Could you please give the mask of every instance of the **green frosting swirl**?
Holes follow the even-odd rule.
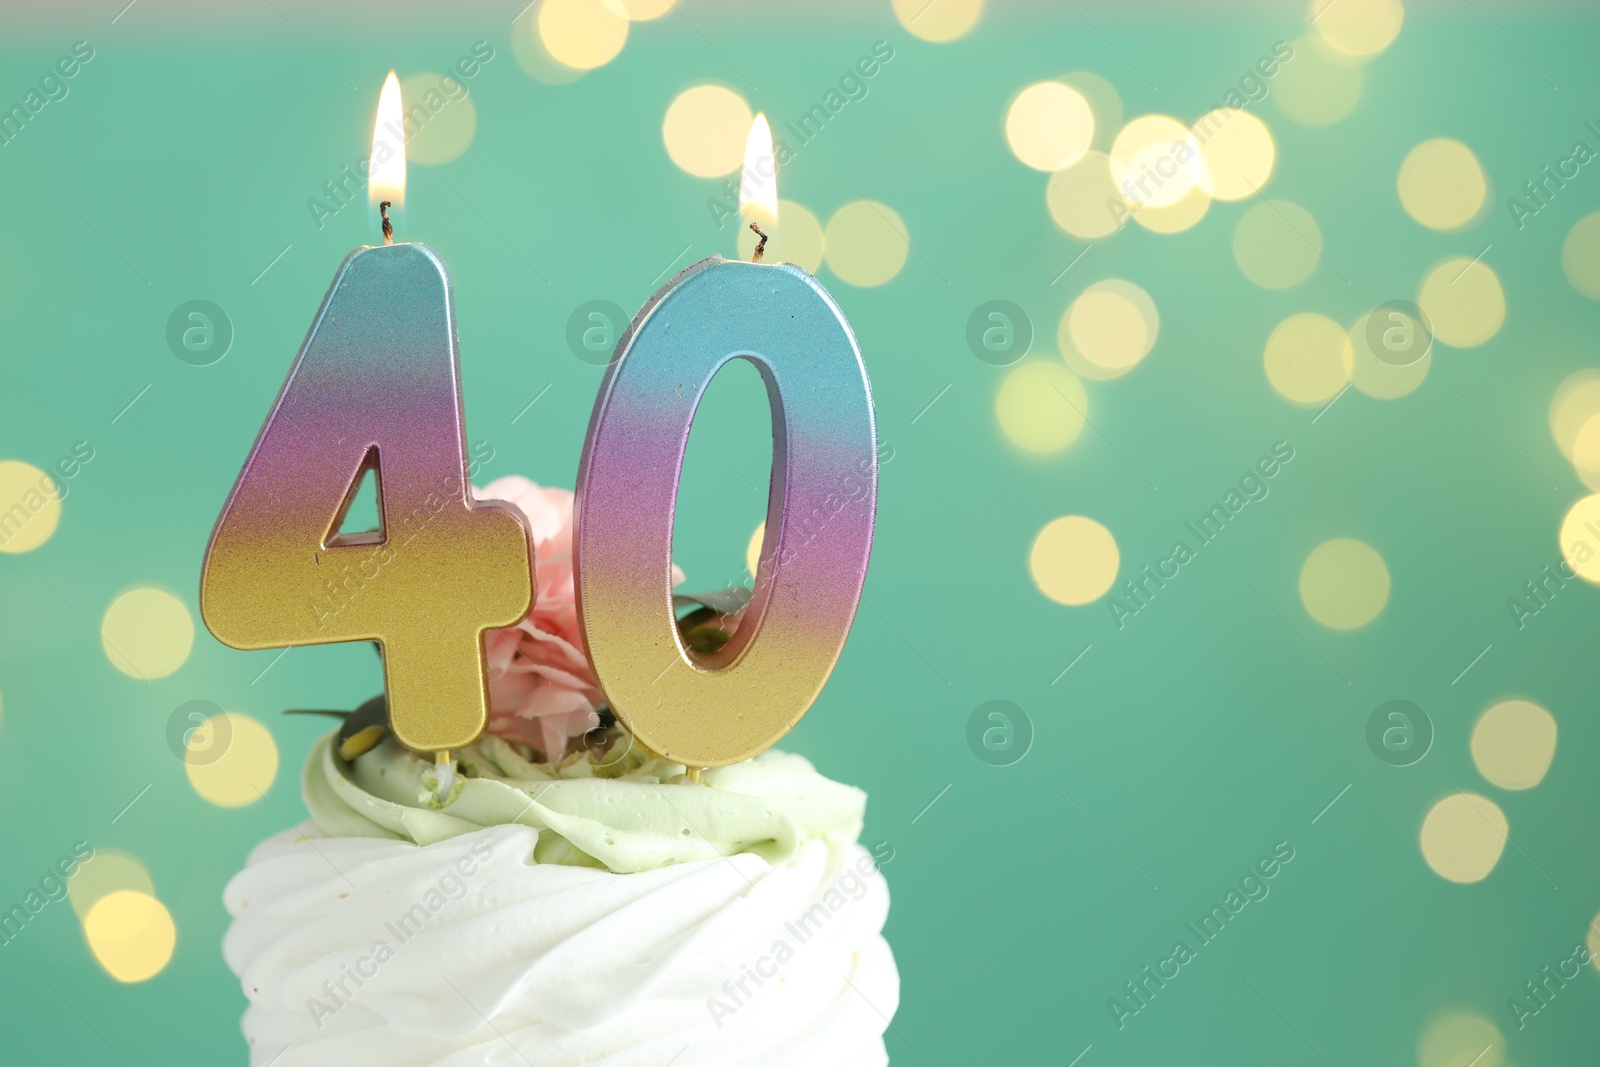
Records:
[[[773,750],[743,763],[705,770],[701,784],[689,782],[682,765],[632,749],[625,754],[585,755],[563,767],[529,762],[510,743],[489,735],[456,753],[458,778],[444,801],[435,796],[436,766],[390,738],[352,761],[339,757],[332,733],[314,746],[303,774],[303,793],[314,824],[323,835],[408,839],[422,846],[489,826],[517,823],[541,830],[534,855],[536,862],[606,868],[624,874],[674,864],[750,852],[776,865],[789,861],[809,840],[854,841],[861,832],[866,796],[861,790],[822,777],[803,757]]]

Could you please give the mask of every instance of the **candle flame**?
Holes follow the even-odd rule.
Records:
[[[400,85],[395,72],[391,70],[383,84],[378,104],[368,176],[369,203],[375,208],[382,201],[390,201],[395,212],[404,206],[406,178],[404,108]]]
[[[770,238],[778,234],[778,201],[776,181],[776,162],[770,125],[762,112],[754,117],[747,141],[741,180],[739,205],[741,225],[757,224]]]

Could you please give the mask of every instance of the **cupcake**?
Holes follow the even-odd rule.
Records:
[[[866,794],[822,776],[804,758],[775,750],[689,780],[685,767],[645,750],[608,711],[578,638],[570,566],[571,494],[504,478],[479,494],[513,501],[528,515],[537,558],[538,598],[527,619],[486,639],[491,691],[490,731],[442,765],[401,745],[388,728],[382,698],[368,702],[312,748],[301,783],[310,819],[259,844],[223,893],[232,920],[222,948],[249,1001],[242,1027],[257,1067],[538,1065],[542,1067],[723,1067],[887,1064],[883,1036],[898,1005],[898,973],[883,933],[889,897],[880,866],[894,857],[891,847],[860,844]],[[696,598],[680,627],[690,648],[714,649],[738,627],[738,598]]]

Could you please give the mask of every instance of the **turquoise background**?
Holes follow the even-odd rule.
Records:
[[[892,205],[916,248],[891,283],[865,290],[818,271],[852,321],[871,372],[886,463],[868,598],[831,685],[785,745],[872,794],[866,838],[893,844],[891,938],[905,983],[889,1046],[894,1063],[1415,1063],[1418,1037],[1442,1011],[1475,1011],[1505,1035],[1482,1065],[1589,1063],[1600,1044],[1600,975],[1590,966],[1520,1031],[1506,1001],[1582,940],[1600,908],[1595,654],[1600,595],[1576,581],[1519,631],[1506,602],[1557,557],[1556,528],[1583,488],[1552,442],[1545,413],[1558,382],[1595,359],[1600,315],[1562,276],[1560,244],[1600,191],[1590,167],[1520,233],[1502,202],[1600,117],[1599,20],[1575,8],[1412,9],[1397,43],[1370,64],[1355,113],[1331,128],[1304,129],[1261,104],[1280,151],[1269,193],[1304,205],[1319,219],[1329,260],[1301,287],[1266,293],[1241,277],[1229,247],[1241,204],[1216,204],[1196,229],[1166,237],[1131,226],[1052,284],[1082,246],[1050,223],[1040,175],[1010,155],[1001,129],[1008,101],[1028,82],[1086,69],[1113,81],[1128,112],[1197,117],[1273,42],[1306,32],[1299,4],[1197,12],[1168,5],[993,9],[966,39],[936,46],[906,34],[886,4],[763,11],[689,0],[688,13],[637,25],[618,59],[566,86],[543,85],[520,69],[509,44],[515,5],[334,12],[290,5],[300,36],[268,5],[228,14],[142,2],[111,24],[120,2],[30,15],[0,43],[0,102],[13,102],[77,39],[97,56],[0,156],[0,455],[45,467],[86,439],[96,456],[72,482],[58,533],[37,552],[0,557],[0,761],[7,794],[0,904],[9,908],[79,839],[141,857],[180,931],[172,964],[147,983],[119,986],[95,964],[69,903],[52,904],[0,953],[0,1045],[10,1062],[242,1063],[242,994],[221,960],[222,888],[254,843],[302,815],[296,770],[323,723],[279,716],[285,706],[354,706],[382,684],[370,648],[334,646],[248,654],[203,634],[180,671],[144,684],[111,668],[94,630],[108,603],[134,584],[175,590],[196,615],[199,566],[211,526],[338,263],[372,235],[359,207],[317,229],[304,202],[366,148],[382,75],[443,69],[481,38],[497,52],[471,85],[479,130],[458,161],[412,169],[403,237],[429,241],[451,266],[459,318],[468,438],[495,451],[479,481],[511,472],[570,486],[600,373],[566,348],[568,314],[593,298],[639,307],[670,263],[734,249],[704,205],[720,183],[685,175],[664,152],[660,120],[679,90],[717,80],[779,119],[805,111],[880,38],[897,56],[781,177],[781,193],[826,218],[861,195]],[[1437,348],[1427,382],[1395,402],[1349,393],[1320,419],[1274,394],[1260,366],[1266,335],[1289,313],[1315,310],[1342,322],[1415,289],[1435,261],[1488,246],[1509,306],[1503,330],[1479,349]],[[994,297],[1026,308],[1048,359],[1060,313],[1085,284],[1124,277],[1149,290],[1163,319],[1155,351],[1127,378],[1087,386],[1094,425],[1061,454],[1028,457],[1004,441],[993,412],[1002,371],[978,361],[964,342],[968,314]],[[1169,545],[1279,439],[1297,453],[1258,502],[1121,631],[1103,603],[1070,609],[1041,597],[1026,568],[1034,533],[1059,514],[1092,515],[1116,535],[1126,577]],[[745,543],[764,511],[768,421],[755,372],[740,366],[711,391],[685,473],[677,559],[700,589],[742,574]],[[271,803],[224,811],[200,800],[166,743],[167,716],[188,699],[207,699],[267,722],[284,758]],[[1483,220],[1459,235],[1426,231],[1402,212],[1394,177],[1407,150],[1435,135],[1464,139],[1484,162],[1494,201]],[[1394,583],[1386,610],[1368,627],[1335,633],[1306,615],[1295,582],[1309,550],[1334,536],[1365,540],[1385,557]],[[1467,737],[1482,709],[1512,695],[1542,703],[1561,726],[1554,766],[1535,790],[1506,793],[1478,776]],[[1216,941],[1120,1031],[1106,1005],[1280,840],[1296,857]],[[1421,858],[1417,832],[1430,806],[1458,788],[1485,794],[1507,813],[1512,846],[1481,884],[1446,883]],[[1368,714],[1393,697],[1420,703],[1438,731],[1429,756],[1405,769],[1379,762],[1364,740]],[[164,342],[171,310],[196,297],[222,305],[237,333],[228,357],[208,368],[179,362]],[[1033,749],[1012,767],[983,764],[965,741],[971,712],[990,699],[1014,700],[1032,720]]]

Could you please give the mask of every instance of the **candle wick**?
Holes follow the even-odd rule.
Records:
[[[382,229],[385,245],[391,245],[394,243],[393,236],[393,227],[388,215],[388,209],[392,203],[388,200],[384,200],[379,204],[382,221]]]
[[[756,263],[760,263],[763,257],[768,237],[756,222],[751,222],[748,227],[759,236],[759,240],[755,247],[752,257],[752,262]]]

